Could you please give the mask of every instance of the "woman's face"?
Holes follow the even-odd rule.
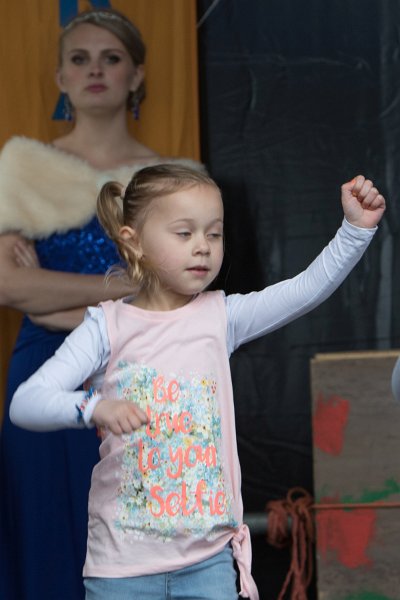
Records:
[[[144,74],[143,65],[135,66],[125,46],[116,36],[107,30],[91,24],[80,24],[65,36],[62,51],[62,63],[57,73],[57,82],[62,92],[67,93],[75,111],[87,111],[91,112],[125,110],[128,94],[135,91],[143,80]]]

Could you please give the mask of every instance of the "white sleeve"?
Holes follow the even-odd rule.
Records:
[[[100,394],[96,394],[95,400],[85,413],[84,421],[78,418],[79,413],[78,408],[86,395],[83,390],[75,391],[92,375],[108,363],[110,350],[103,309],[99,308],[90,308],[86,311],[84,322],[69,334],[63,343],[52,357],[45,362],[30,378],[18,387],[12,399],[10,410],[10,419],[15,425],[34,431],[51,431],[67,428],[82,428],[90,425],[90,417],[95,405],[100,398]]]
[[[399,358],[396,363],[392,373],[392,377],[391,382],[393,394],[396,400],[400,402],[400,358]]]
[[[307,269],[293,278],[270,286],[259,292],[252,292],[246,295],[236,294],[227,296],[226,301],[228,326],[227,339],[229,355],[242,344],[262,336],[281,327],[312,310],[330,296],[338,287],[357,263],[367,248],[377,228],[367,229],[355,227],[344,219],[342,225],[333,239],[310,265]]]

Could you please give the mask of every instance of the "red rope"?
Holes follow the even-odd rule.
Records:
[[[307,600],[307,589],[311,581],[313,572],[313,555],[312,546],[315,539],[315,532],[311,511],[313,504],[313,500],[310,494],[302,488],[292,488],[285,499],[267,502],[268,522],[267,541],[278,549],[291,544],[291,564],[279,596],[277,600],[282,600],[290,586],[290,600]],[[288,519],[291,520],[291,528],[288,527]]]
[[[278,549],[291,545],[291,564],[281,591],[277,600],[282,600],[290,587],[290,600],[307,600],[306,592],[312,578],[313,568],[313,556],[312,547],[315,540],[315,530],[312,511],[364,508],[400,508],[400,501],[393,502],[377,501],[366,503],[314,503],[310,494],[302,488],[297,487],[290,489],[285,499],[267,502],[266,509],[268,517],[267,541]],[[288,525],[291,520],[291,529]]]

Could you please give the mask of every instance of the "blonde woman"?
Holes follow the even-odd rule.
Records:
[[[78,436],[72,430],[34,436],[13,426],[8,419],[8,403],[17,386],[50,357],[63,341],[67,333],[81,322],[86,306],[126,294],[130,287],[115,278],[106,286],[103,273],[118,260],[114,244],[106,237],[95,216],[97,194],[104,182],[114,178],[127,183],[133,171],[161,161],[160,156],[131,136],[126,125],[132,110],[136,116],[145,94],[144,83],[145,46],[138,30],[125,16],[114,10],[95,10],[82,13],[72,20],[61,33],[57,82],[67,101],[67,115],[73,122],[68,134],[48,144],[20,137],[11,139],[3,149],[0,160],[0,303],[26,313],[10,365],[5,416],[0,441],[0,520],[0,597],[10,600],[78,600],[84,596],[81,574],[86,548],[87,526],[87,500],[91,471],[98,458],[98,439],[94,430]]]

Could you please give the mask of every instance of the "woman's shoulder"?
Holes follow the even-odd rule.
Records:
[[[1,162],[7,160],[18,159],[22,155],[33,155],[37,152],[46,151],[48,145],[38,140],[22,136],[13,136],[5,142],[1,150]]]
[[[14,136],[7,141],[0,154],[0,232],[20,231],[25,236],[35,238],[43,238],[55,232],[61,233],[88,223],[95,213],[97,196],[103,184],[111,180],[115,180],[126,186],[135,172],[143,167],[172,161],[187,165],[200,170],[205,170],[202,164],[190,158],[167,158],[151,152],[147,155],[132,158],[129,164],[118,165],[108,169],[98,169],[79,157],[67,151],[57,143],[48,143],[22,136]]]
[[[83,161],[62,151],[49,144],[33,139],[21,136],[12,137],[3,147],[0,156],[0,232],[19,231],[29,237],[45,237],[56,231],[61,232],[88,222],[94,213],[97,194],[101,183],[101,175]]]
[[[9,151],[10,149],[22,147],[28,147],[35,148],[46,145],[45,143],[36,139],[21,135],[15,135],[8,139],[3,146],[3,151]]]
[[[81,169],[90,170],[90,166],[82,159],[67,152],[53,144],[23,136],[14,136],[5,143],[1,151],[0,158],[0,171],[10,167],[17,167],[19,164],[22,171],[28,170],[33,172],[39,164],[41,167],[46,166],[46,173],[51,169],[66,169],[69,171],[80,167]]]

